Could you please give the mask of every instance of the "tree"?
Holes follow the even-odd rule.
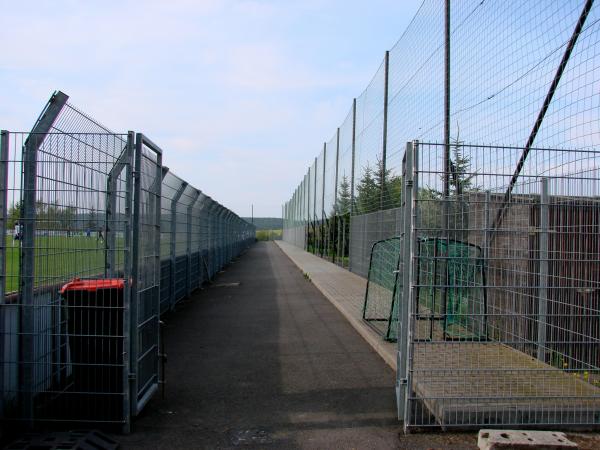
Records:
[[[344,175],[338,188],[338,192],[336,202],[334,206],[334,214],[338,215],[342,215],[350,212],[351,206],[351,197],[350,186],[347,177]]]
[[[360,214],[364,214],[376,211],[379,209],[380,197],[379,193],[380,191],[377,180],[375,179],[373,171],[367,162],[367,164],[362,177],[357,186],[357,193],[356,202],[357,212]]]
[[[375,173],[375,181],[377,190],[377,194],[379,198],[376,210],[382,209],[386,209],[390,207],[390,202],[391,198],[390,194],[389,185],[391,170],[386,168],[385,171],[383,161],[377,157],[377,169]]]
[[[426,186],[418,189],[417,196],[419,210],[420,226],[425,229],[429,229],[429,234],[434,234],[436,230],[441,230],[443,225],[442,220],[443,212],[442,214],[443,197],[442,193],[435,189]]]
[[[368,164],[362,177],[357,186],[358,195],[356,200],[357,204],[357,213],[364,214],[377,211],[381,209],[387,209],[401,206],[402,186],[402,177],[397,175],[392,175],[391,169],[384,169],[383,161],[377,158],[377,167],[374,172]]]
[[[396,208],[401,206],[402,202],[403,184],[403,180],[401,176],[392,176],[390,179],[388,188],[389,192],[389,207]]]
[[[18,201],[9,208],[7,220],[7,225],[8,229],[13,229],[15,225],[22,217],[22,202]]]
[[[477,187],[473,186],[472,180],[476,175],[476,173],[471,172],[471,158],[464,155],[463,148],[465,143],[459,139],[459,131],[456,138],[451,142],[450,174],[450,196],[460,196],[470,191],[479,190]]]

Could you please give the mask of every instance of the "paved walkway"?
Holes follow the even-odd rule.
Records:
[[[302,272],[307,274],[312,282],[327,299],[338,309],[355,329],[376,351],[390,367],[396,370],[397,363],[396,358],[396,344],[384,341],[381,336],[362,320],[362,314],[366,284],[366,279],[361,277],[323,259],[283,241],[275,241],[282,250],[298,267]]]
[[[166,317],[165,343],[168,356],[166,393],[164,401],[159,395],[149,403],[134,425],[134,434],[117,437],[125,448],[237,448],[248,445],[254,448],[398,448],[401,428],[395,417],[394,373],[314,285],[319,277],[311,273],[312,283],[306,280],[291,260],[273,243],[259,243],[219,275],[211,286],[195,295],[181,306],[180,310]]]

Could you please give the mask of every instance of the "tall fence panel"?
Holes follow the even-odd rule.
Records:
[[[532,159],[525,164],[508,200],[504,196],[513,176],[512,167],[519,159],[522,148],[462,145],[460,150],[468,164],[456,175],[448,198],[442,195],[444,145],[419,143],[415,148],[413,225],[411,229],[412,255],[404,259],[404,267],[411,267],[410,288],[399,301],[408,308],[406,398],[403,414],[406,426],[442,426],[478,427],[497,424],[515,426],[597,426],[600,415],[600,305],[597,293],[600,286],[600,253],[596,244],[600,219],[598,151],[588,150],[531,149]],[[448,216],[449,228],[444,227],[443,214]]]
[[[136,416],[158,388],[159,380],[159,347],[160,287],[160,272],[161,266],[160,243],[161,189],[162,181],[162,150],[142,134],[138,133],[136,139],[134,198],[133,227],[135,231],[133,235],[132,276],[133,281],[130,314],[132,328],[131,337],[131,350],[132,372],[129,378],[134,387],[131,389],[132,411]]]
[[[593,275],[597,257],[592,243],[599,239],[593,184],[600,130],[593,125],[600,121],[599,99],[600,63],[597,50],[600,39],[600,6],[592,1],[553,2],[535,1],[522,4],[493,1],[444,2],[425,0],[397,43],[387,52],[364,91],[352,101],[350,111],[336,131],[336,161],[331,160],[334,142],[331,138],[305,175],[307,222],[298,221],[297,192],[284,207],[284,239],[368,278],[371,256],[384,272],[394,265],[397,251],[381,252],[399,239],[399,274],[394,290],[377,288],[366,297],[373,307],[397,305],[388,327],[398,329],[399,360],[398,405],[407,426],[438,423],[453,426],[498,423],[524,426],[528,424],[589,425],[596,419],[597,338],[598,316]],[[446,374],[439,366],[427,366],[420,353],[431,350],[418,339],[441,340],[437,362],[455,370],[489,382],[487,395],[481,390],[461,403],[442,388]],[[526,383],[519,379],[511,387],[496,381],[501,371],[469,355],[469,346],[511,361],[506,367],[525,378],[523,354],[538,361],[531,368],[531,397],[525,400]],[[425,145],[407,171],[406,143],[415,140],[441,143]],[[507,406],[503,411],[498,386],[505,386]],[[566,395],[569,399],[562,408],[551,399]],[[337,167],[336,187],[331,194],[333,164]],[[582,383],[563,383],[565,372]],[[368,285],[390,284],[380,276]],[[299,222],[307,240],[297,240]],[[326,209],[334,196],[333,215]],[[411,357],[425,366],[409,365]]]
[[[525,6],[501,2],[451,2],[447,12],[443,3],[429,0],[424,2],[396,44],[387,52],[366,89],[354,100],[350,112],[340,127],[337,161],[338,172],[335,205],[349,202],[353,217],[395,208],[397,214],[373,215],[355,219],[353,227],[339,210],[333,216],[327,211],[328,233],[322,234],[323,209],[329,205],[321,205],[322,192],[331,204],[332,150],[323,161],[321,155],[309,171],[307,207],[310,221],[305,227],[306,242],[294,238],[302,232],[284,233],[294,243],[318,254],[343,254],[336,260],[365,277],[369,259],[368,250],[375,241],[397,235],[400,229],[400,206],[403,186],[401,174],[405,143],[414,139],[453,143],[462,142],[484,142],[505,145],[530,145],[576,148],[592,148],[597,140],[598,131],[588,126],[599,119],[597,111],[589,107],[600,95],[594,88],[600,77],[595,49],[598,44],[600,8],[587,0],[568,2],[534,2]],[[295,195],[293,207],[285,209],[286,227],[297,224],[299,199]],[[348,252],[344,250],[346,244],[333,246],[327,241],[329,252],[323,251],[327,235],[344,240],[346,226],[348,230]],[[460,161],[460,155],[447,154],[445,160]],[[335,144],[331,138],[325,147],[330,150]],[[484,40],[474,38],[482,35],[489,36]]]
[[[206,281],[254,242],[255,228],[175,176],[162,166],[162,151],[142,133],[115,134],[68,103],[66,94],[55,92],[30,133],[1,131],[0,138],[0,229],[3,239],[0,249],[0,384],[0,413],[4,423],[29,427],[52,424],[108,426],[126,431],[164,379],[160,367],[160,315]]]
[[[65,289],[65,284],[73,280],[106,278],[115,275],[125,280],[130,279],[128,264],[130,241],[126,231],[130,225],[127,207],[131,174],[129,136],[107,133],[60,133],[54,129],[46,133],[10,133],[8,141],[10,192],[7,224],[12,232],[4,235],[5,253],[5,294],[1,305],[3,360],[3,397],[2,408],[4,417],[18,417],[28,422],[39,421],[94,420],[121,424],[127,419],[123,407],[127,394],[122,386],[127,366],[121,348],[127,340],[129,331],[123,325],[125,302],[122,292],[107,290],[93,298],[88,292]],[[33,189],[28,192],[20,188],[28,178],[34,180]],[[27,166],[20,161],[23,150],[30,153]],[[77,115],[67,106],[66,114]],[[110,337],[96,338],[101,333]]]

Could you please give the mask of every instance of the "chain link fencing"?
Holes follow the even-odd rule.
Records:
[[[255,228],[162,166],[162,150],[141,133],[116,134],[72,106],[63,92],[54,93],[30,133],[2,131],[0,145],[0,233],[3,237],[0,254],[0,385],[2,389],[0,412],[5,426],[82,426],[89,423],[128,431],[132,420],[165,381],[160,346],[160,317],[204,283],[254,241]]]
[[[399,41],[387,52],[367,88],[354,100],[347,116],[317,158],[283,210],[285,240],[369,279],[362,316],[383,338],[398,342],[397,410],[406,428],[417,426],[597,426],[600,422],[598,267],[598,204],[597,179],[600,108],[598,49],[600,34],[600,8],[590,0],[518,3],[491,1],[440,2],[425,0]]]

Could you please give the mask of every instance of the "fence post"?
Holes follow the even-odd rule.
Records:
[[[412,275],[414,262],[413,233],[413,204],[416,194],[414,174],[415,170],[415,156],[417,152],[418,143],[415,141],[407,143],[404,164],[404,227],[402,241],[402,293],[398,300],[398,319],[397,376],[396,385],[398,418],[403,421],[405,430],[409,419],[408,394],[410,383],[409,349],[410,345],[410,321],[412,282]]]
[[[325,206],[324,202],[325,198],[325,187],[326,181],[325,177],[326,173],[326,142],[323,145],[323,158],[322,181],[322,191],[321,195],[322,199],[321,206],[321,221],[320,232],[321,236],[320,251],[320,256],[323,257],[325,248]]]
[[[310,166],[308,172],[305,176],[306,181],[305,185],[306,195],[305,193],[306,201],[305,225],[305,250],[308,251],[309,249],[310,227]]]
[[[210,266],[211,278],[216,274],[218,265],[217,260],[217,218],[216,216],[218,208],[217,204],[213,199],[211,206],[209,218],[210,224]]]
[[[226,248],[227,248],[226,261],[228,263],[231,261],[232,257],[231,245],[232,243],[231,239],[232,233],[232,221],[233,215],[231,211],[227,210],[226,234],[226,243],[227,241]]]
[[[381,182],[380,203],[380,210],[384,210],[386,199],[385,199],[387,188],[386,190],[387,145],[387,131],[388,109],[388,97],[389,75],[389,51],[386,51],[384,61],[384,92],[383,119],[382,142],[382,170],[380,184]]]
[[[352,216],[354,215],[355,207],[355,161],[356,139],[356,99],[354,97],[352,107],[352,128],[351,151],[351,192],[350,215],[348,227],[349,231],[348,242],[349,242],[348,249],[349,254],[348,259],[348,270],[352,272],[352,252],[352,247],[350,240],[352,237]]]
[[[317,157],[315,157],[314,167],[313,174],[313,185],[314,183],[313,190],[314,188],[313,197],[313,212],[312,210],[313,218],[313,254],[317,254],[316,243],[316,224],[317,214],[316,210],[317,188],[316,190],[317,182],[317,172],[318,168]]]
[[[211,197],[207,197],[205,205],[203,209],[203,219],[205,226],[205,238],[204,243],[206,251],[205,254],[206,257],[203,262],[206,270],[207,277],[207,281],[210,282],[212,278],[211,267],[212,262],[211,249],[212,227],[211,219],[212,201]]]
[[[221,268],[221,205],[217,203],[215,210],[215,274],[217,274]]]
[[[19,361],[20,359],[19,382],[21,389],[21,401],[22,415],[30,427],[33,425],[34,417],[33,399],[35,386],[34,339],[35,332],[33,311],[35,284],[35,252],[37,157],[38,150],[45,140],[54,123],[69,98],[63,93],[59,91],[54,93],[26,140],[23,149],[23,177],[22,181],[23,193],[21,225],[23,229],[21,245],[20,270],[19,269],[20,286]]]
[[[355,161],[356,127],[356,98],[354,98],[352,108],[352,130],[351,153],[351,196],[350,213],[351,217],[354,213],[355,205],[355,198],[354,194],[355,190]]]
[[[3,240],[0,243],[0,305],[5,304],[6,282],[6,238],[7,216],[8,178],[9,146],[10,136],[8,131],[2,130],[0,134],[0,231]],[[4,310],[0,310],[0,369],[0,395],[4,396],[6,389],[4,379],[4,371],[3,362],[6,361],[5,352],[5,342],[6,338]],[[5,402],[1,398],[0,399],[0,417],[4,417]]]
[[[187,212],[187,274],[186,273],[187,284],[186,295],[190,296],[192,291],[191,280],[191,271],[192,257],[191,253],[192,251],[191,246],[192,228],[192,224],[193,210],[196,203],[200,195],[200,191],[195,188],[195,195],[192,196],[193,200],[189,204]]]
[[[133,286],[129,305],[130,317],[129,323],[124,323],[124,326],[130,326],[129,343],[130,371],[128,374],[128,385],[130,401],[130,416],[137,416],[138,408],[138,345],[139,341],[138,328],[138,309],[137,294],[140,288],[139,281],[140,225],[140,206],[137,202],[141,200],[141,166],[143,147],[141,134],[137,132],[136,136],[135,149],[133,161],[134,165],[133,174],[133,189],[134,193],[133,202],[132,229],[132,252],[131,256],[132,264],[131,278]]]
[[[171,265],[170,269],[171,277],[170,309],[173,309],[177,300],[176,295],[176,249],[177,227],[177,204],[188,184],[187,182],[182,181],[171,202],[170,231],[170,253]]]
[[[544,177],[541,181],[540,216],[539,245],[539,277],[538,306],[538,332],[537,357],[540,361],[545,362],[546,346],[547,303],[548,267],[548,259],[549,255],[548,248],[549,212],[548,178]]]
[[[490,211],[491,195],[491,191],[487,190],[485,192],[484,215],[484,226],[483,249],[483,255],[486,265],[489,258],[490,244]]]
[[[128,134],[124,160],[126,173],[125,178],[125,200],[124,211],[125,215],[124,234],[123,276],[124,280],[123,303],[123,391],[123,409],[124,419],[123,432],[128,434],[131,430],[131,403],[136,393],[130,392],[130,385],[129,374],[132,373],[130,367],[130,358],[129,351],[131,343],[131,325],[132,317],[130,312],[132,295],[131,288],[132,264],[132,256],[131,252],[132,242],[132,220],[133,216],[132,203],[133,181],[133,158],[135,147],[135,133],[129,130]],[[107,193],[107,199],[109,199],[109,193]],[[111,270],[115,267],[111,264]],[[106,238],[108,241],[108,231]]]
[[[333,221],[334,219],[333,228],[333,234],[336,238],[333,244],[333,263],[336,263],[336,259],[339,248],[339,237],[338,228],[339,230],[338,221],[338,204],[337,200],[338,190],[339,163],[339,151],[340,133],[340,129],[338,126],[336,136],[336,158],[335,175],[334,196]]]
[[[220,223],[221,223],[220,227],[221,233],[220,232],[221,240],[220,262],[221,270],[225,266],[226,258],[226,252],[227,242],[226,238],[227,234],[227,218],[228,214],[226,209],[222,206],[220,217]]]
[[[128,134],[128,139],[118,159],[110,171],[107,177],[106,207],[104,228],[105,246],[105,277],[116,277],[116,230],[113,229],[114,216],[117,206],[117,199],[118,181],[121,174],[129,162],[129,146],[134,144],[129,143],[132,135]],[[124,207],[129,207],[129,204]]]
[[[9,148],[9,144],[10,136],[8,131],[2,130],[0,133],[0,235],[2,239],[0,243],[0,304],[4,304],[6,283],[6,239],[7,217],[8,178]],[[0,343],[0,361],[5,361],[1,357],[3,354],[4,345]],[[0,336],[4,337],[4,334],[2,333],[3,327],[2,317],[0,317]],[[0,382],[3,378],[3,373],[0,373]],[[3,393],[3,383],[0,388]]]
[[[138,414],[161,383],[160,362],[160,244],[162,181],[167,172],[162,165],[162,151],[141,133],[137,133],[135,141],[133,203],[132,252],[132,266],[131,277],[132,283],[130,309],[130,343],[129,350],[130,366],[129,381],[131,414],[134,416]],[[152,151],[156,158],[154,173],[148,172],[145,163],[149,161],[145,155],[145,149]],[[153,229],[150,233],[152,240],[148,242],[149,236],[141,236],[142,224]],[[148,381],[143,376],[151,366],[153,371],[151,377],[154,381],[148,389]],[[140,362],[148,356],[153,356],[152,366]],[[140,377],[143,382],[144,393],[140,398]],[[141,331],[154,326],[154,334]],[[148,273],[148,265],[152,257],[152,273]],[[147,239],[143,246],[142,239]],[[151,185],[146,186],[151,179]]]

